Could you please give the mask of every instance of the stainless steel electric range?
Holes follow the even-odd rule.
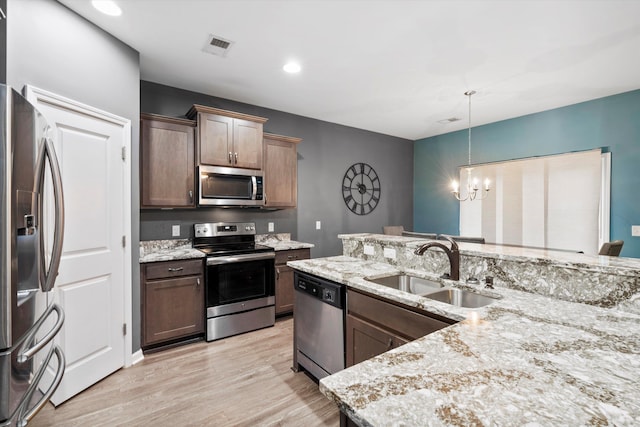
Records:
[[[210,341],[274,325],[275,321],[275,249],[255,244],[255,223],[207,223],[194,225],[194,247],[206,253],[205,288],[207,327],[206,340]]]

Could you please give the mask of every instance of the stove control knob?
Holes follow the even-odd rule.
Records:
[[[248,231],[251,229],[249,226],[245,226],[245,230]]]

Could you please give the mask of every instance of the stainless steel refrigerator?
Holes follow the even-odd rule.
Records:
[[[53,303],[51,295],[61,258],[64,229],[63,196],[60,171],[50,135],[51,129],[38,111],[16,91],[7,86],[0,85],[0,322],[0,426],[10,425],[23,426],[44,406],[61,381],[65,365],[64,354],[52,340],[60,330],[64,320],[64,313],[58,305]],[[42,379],[46,369],[53,371],[53,380]],[[45,206],[53,206],[53,212],[47,215],[48,221],[44,221]],[[44,193],[54,201],[43,200]]]

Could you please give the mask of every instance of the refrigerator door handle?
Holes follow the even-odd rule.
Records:
[[[64,322],[64,312],[60,306],[56,304],[51,304],[49,307],[31,329],[25,338],[25,340],[17,356],[17,361],[22,364],[31,358],[51,341],[60,330]],[[58,316],[56,323],[48,333],[37,342],[36,341],[36,334],[54,310]]]
[[[35,192],[39,194],[43,191],[45,176],[45,162],[48,162],[51,170],[54,196],[54,213],[55,217],[54,224],[54,233],[51,260],[47,269],[44,253],[45,251],[44,238],[44,233],[40,225],[40,241],[41,255],[40,282],[42,291],[47,292],[53,288],[57,276],[62,253],[62,247],[64,231],[64,203],[61,174],[53,143],[50,138],[44,138],[39,150],[36,168],[36,185]],[[41,199],[38,208],[38,220],[41,226],[43,220],[43,203]]]
[[[31,420],[42,408],[49,400],[60,384],[64,373],[66,364],[64,354],[59,346],[56,345],[51,348],[27,391],[24,396],[18,412],[18,416],[16,426],[23,427],[27,425]],[[40,381],[49,364],[51,359],[55,353],[58,362],[56,374],[50,386],[37,403],[31,408],[27,407],[32,398],[33,394],[38,387]]]

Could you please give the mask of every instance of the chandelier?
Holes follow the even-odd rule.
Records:
[[[481,200],[486,198],[490,190],[490,182],[488,178],[484,181],[484,188],[480,191],[479,183],[477,178],[472,177],[472,173],[473,167],[471,167],[471,96],[477,92],[473,90],[471,90],[464,93],[468,98],[468,110],[469,108],[468,117],[469,122],[468,129],[468,165],[465,169],[467,172],[467,176],[466,195],[461,195],[460,187],[457,181],[453,180],[451,185],[452,187],[452,193],[457,200],[462,201],[466,201]]]

